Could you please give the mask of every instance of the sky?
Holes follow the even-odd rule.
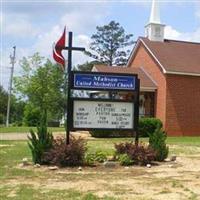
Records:
[[[16,46],[16,61],[14,71],[14,76],[19,76],[22,71],[20,67],[19,62],[22,58],[30,56],[37,52],[41,55],[52,60],[52,44],[57,41],[62,34],[65,25],[67,30],[73,32],[73,45],[88,48],[91,41],[90,36],[96,32],[96,26],[103,26],[113,20],[120,23],[124,28],[127,34],[133,34],[136,41],[139,36],[144,36],[144,26],[148,23],[151,9],[151,0],[94,0],[31,0],[0,0],[0,83],[7,91],[9,83],[11,65],[10,60],[10,56],[13,51],[13,46]],[[161,22],[166,25],[165,32],[165,38],[172,39],[200,42],[200,0],[160,0],[160,8]],[[85,54],[77,52],[73,54],[73,65],[81,64],[90,59]]]

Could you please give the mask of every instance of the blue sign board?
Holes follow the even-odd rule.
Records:
[[[89,73],[75,73],[74,76],[74,88],[79,89],[77,88],[84,89],[100,89],[119,90],[135,90],[136,88],[135,84],[136,82],[136,78],[133,74],[132,76],[122,75],[103,74],[93,73],[95,74]]]

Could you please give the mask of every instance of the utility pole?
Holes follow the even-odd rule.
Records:
[[[11,73],[10,77],[9,90],[8,98],[7,111],[6,123],[6,127],[10,126],[9,125],[10,108],[11,95],[12,89],[13,74],[14,70],[15,58],[16,50],[16,46],[14,46],[13,49],[13,55],[10,55],[11,65],[12,65],[11,68]]]

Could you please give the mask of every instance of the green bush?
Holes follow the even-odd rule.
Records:
[[[133,161],[130,157],[129,155],[125,154],[121,154],[120,153],[119,158],[120,165],[125,166],[133,165],[134,162]]]
[[[107,157],[105,153],[101,151],[98,151],[94,153],[87,153],[85,156],[85,163],[88,165],[94,165],[96,161],[97,162],[101,163],[107,160]]]
[[[162,161],[166,158],[167,158],[169,150],[167,146],[166,147],[166,142],[167,136],[165,132],[160,128],[162,127],[158,127],[153,134],[150,135],[149,140],[149,146],[155,150],[156,154],[156,160],[158,161]]]
[[[101,151],[97,151],[95,154],[95,161],[100,162],[100,163],[106,161],[107,157],[105,153]]]
[[[94,165],[95,161],[95,154],[93,153],[89,153],[85,154],[85,159],[84,157],[85,163],[85,164],[90,166],[93,165]]]
[[[133,136],[133,133],[129,132],[131,131],[117,130],[92,130],[94,131],[90,131],[90,133],[92,137],[101,138],[122,137],[129,137]]]
[[[160,120],[156,118],[140,118],[139,121],[139,125],[138,129],[140,137],[148,137],[155,132],[155,131],[158,127],[162,128],[163,124],[162,124],[161,120]]]
[[[47,114],[46,110],[45,110],[42,115],[39,128],[38,126],[36,134],[33,130],[30,130],[30,132],[31,136],[28,136],[29,142],[28,140],[28,145],[31,151],[32,155],[32,159],[34,163],[37,163],[42,164],[42,157],[44,153],[52,147],[53,137],[52,133],[47,131],[47,123],[46,125]]]
[[[33,130],[30,130],[30,132],[31,136],[28,136],[29,141],[28,143],[30,150],[31,148],[32,158],[34,163],[38,163],[41,164],[42,162],[41,160],[44,153],[46,151],[52,147],[52,143],[53,139],[52,133],[48,132],[46,127],[39,127],[38,126],[36,134]]]

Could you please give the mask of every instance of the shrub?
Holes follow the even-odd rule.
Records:
[[[127,154],[131,149],[135,148],[135,147],[134,143],[130,142],[127,142],[123,143],[115,144],[116,153],[117,155],[122,154]]]
[[[120,153],[119,158],[120,165],[124,166],[128,166],[133,164],[133,160],[131,159],[129,155],[125,154],[121,154]]]
[[[151,148],[148,146],[146,146],[141,144],[137,146],[134,147],[136,148],[131,149],[128,154],[133,161],[137,164],[141,165],[145,165],[150,163],[155,160],[155,151]]]
[[[85,156],[84,161],[85,159],[85,164],[90,166],[93,165],[94,165],[95,161],[95,154],[93,153],[87,153]]]
[[[101,163],[107,160],[107,157],[105,153],[101,151],[98,151],[94,153],[87,153],[85,157],[85,161],[87,165],[94,165],[95,162],[99,162]]]
[[[52,147],[52,143],[53,139],[52,133],[48,132],[47,131],[47,127],[43,126],[37,128],[37,132],[36,133],[32,130],[30,130],[31,138],[29,135],[28,138],[29,140],[28,145],[31,150],[33,162],[41,164],[42,162],[41,160],[44,153],[46,151]]]
[[[106,161],[107,157],[105,153],[101,151],[97,151],[95,154],[95,161],[100,162],[100,163]]]
[[[155,130],[159,127],[163,128],[162,127],[163,125],[161,121],[162,120],[160,120],[156,118],[140,118],[139,121],[139,128],[138,126],[139,135],[142,137],[148,137],[155,132]]]
[[[135,145],[133,143],[129,143],[127,142],[125,143],[115,144],[116,154],[120,156],[122,154],[127,154],[130,158],[136,164],[142,165],[146,165],[146,164],[150,163],[155,160],[155,151],[150,147],[143,144]]]
[[[115,131],[111,130],[92,130],[94,131],[90,131],[90,133],[92,137],[101,138],[122,137],[129,137],[134,135],[129,131],[121,130],[113,130]]]
[[[149,146],[155,150],[156,152],[156,160],[158,161],[162,161],[166,158],[167,158],[169,150],[167,146],[166,147],[166,142],[167,136],[165,132],[159,127],[158,127],[153,134],[150,135],[149,140]]]
[[[47,129],[47,125],[46,121],[47,117],[47,111],[45,110],[44,109],[41,115],[40,126],[41,127],[37,127],[37,131],[36,133],[32,130],[30,130],[30,132],[31,136],[28,136],[29,141],[28,144],[28,145],[31,150],[33,162],[36,163],[42,164],[42,157],[45,151],[46,151],[52,147],[53,138],[52,133],[48,132]]]
[[[70,142],[67,146],[66,141],[63,137],[58,138],[53,141],[53,145],[51,149],[48,151],[44,153],[43,160],[42,158],[43,163],[48,164],[57,165],[62,167],[67,166],[78,166],[83,165],[85,156],[86,149],[86,145],[83,139],[81,138],[75,139],[75,138],[71,136],[70,138]]]

